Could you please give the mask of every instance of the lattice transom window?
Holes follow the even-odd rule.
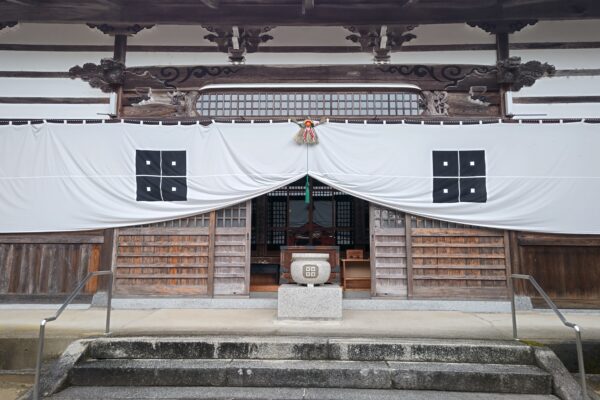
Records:
[[[362,88],[305,89],[301,90],[296,88],[287,90],[274,88],[246,90],[209,90],[201,92],[197,104],[197,111],[201,116],[210,117],[308,117],[372,117],[417,116],[423,112],[423,104],[420,93],[416,90],[398,89],[392,88],[372,89]]]

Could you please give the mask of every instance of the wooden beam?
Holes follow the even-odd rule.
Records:
[[[0,104],[109,104],[109,98],[70,98],[48,97],[0,97]]]
[[[327,25],[338,26],[362,24],[416,24],[459,23],[467,21],[507,21],[537,19],[591,19],[600,17],[600,2],[588,2],[583,6],[573,6],[572,1],[556,0],[541,0],[534,3],[529,0],[516,0],[500,3],[496,0],[429,1],[401,0],[367,0],[361,1],[321,0],[317,3],[312,0],[289,1],[273,0],[263,0],[250,3],[245,0],[229,0],[225,3],[214,0],[203,0],[199,2],[187,0],[148,0],[144,1],[120,0],[111,0],[112,6],[100,4],[95,0],[55,0],[41,7],[33,7],[21,0],[12,0],[12,2],[0,2],[0,14],[5,21],[40,22],[52,22],[117,24],[213,24],[217,21],[224,25],[265,25],[270,26],[293,25]],[[310,12],[301,13],[301,7]]]
[[[488,92],[498,91],[496,65],[450,65],[315,65],[277,66],[255,65],[232,66],[154,66],[127,68],[125,80],[125,90],[135,92],[137,88],[150,88],[158,90],[194,90],[209,84],[231,84],[263,82],[268,83],[309,83],[317,81],[323,83],[393,83],[414,84],[425,90],[443,90],[451,92],[468,92],[471,86],[485,86]]]
[[[114,50],[114,45],[52,45],[34,44],[0,43],[0,51],[25,51],[48,52],[109,52]],[[363,51],[360,47],[355,45],[341,46],[302,45],[304,46],[261,46],[257,49],[259,53],[358,53]],[[392,49],[392,52],[435,52],[458,51],[493,51],[497,48],[496,44],[481,43],[477,44],[471,43],[457,43],[455,44],[425,45],[416,45],[406,44],[397,49]],[[159,52],[170,53],[215,53],[215,46],[189,45],[127,45],[127,53],[145,53]],[[586,49],[600,49],[600,42],[535,42],[509,43],[509,49],[514,50]]]

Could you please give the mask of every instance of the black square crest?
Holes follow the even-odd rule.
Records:
[[[161,176],[161,168],[160,151],[136,150],[136,175],[148,175]]]
[[[460,202],[478,202],[483,203],[487,201],[486,178],[460,178]]]
[[[462,177],[486,176],[485,152],[481,150],[474,151],[459,151],[460,167],[460,171],[459,175]]]
[[[436,177],[455,177],[459,175],[458,158],[458,152],[454,151],[433,151],[433,175]]]
[[[186,160],[186,151],[136,150],[136,155],[135,159],[136,167],[136,201],[187,201],[187,182],[186,173],[187,169]]]
[[[136,176],[137,190],[137,194],[136,201],[162,201],[160,185],[161,178],[153,176]]]
[[[433,203],[452,203],[459,202],[459,178],[439,178],[435,177],[433,181]]]
[[[432,151],[433,171],[433,203],[475,202],[483,203],[487,201],[486,176],[486,163],[484,150],[462,150],[450,151]]]

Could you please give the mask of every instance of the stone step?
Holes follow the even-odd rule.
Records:
[[[535,394],[550,394],[552,389],[552,377],[537,367],[528,365],[411,362],[358,361],[253,360],[162,359],[108,359],[86,361],[74,367],[70,374],[71,386],[214,386],[253,387],[300,387],[378,389],[400,389]]]
[[[399,399],[408,400],[558,400],[556,396],[548,395],[480,393],[432,391],[358,389],[302,388],[240,387],[126,387],[122,386],[106,387],[92,386],[88,387],[71,387],[51,397],[50,400],[112,400],[123,399],[132,400],[136,399],[143,400],[163,399],[168,400],[376,400],[395,400]]]
[[[229,337],[217,338],[213,337],[199,338],[164,337],[158,338],[143,337],[139,338],[100,338],[89,343],[88,358],[105,359],[127,358],[176,359],[188,358],[193,359],[278,359],[301,360],[398,361],[514,364],[531,365],[535,364],[532,349],[528,346],[512,341],[484,341],[434,340],[378,339],[362,339],[340,338],[333,339],[309,337],[304,338],[290,337]]]

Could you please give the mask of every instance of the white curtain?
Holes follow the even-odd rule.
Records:
[[[549,124],[420,125],[404,124],[373,125],[329,123],[317,126],[319,145],[296,145],[293,138],[299,126],[288,123],[262,124],[228,124],[166,126],[119,123],[95,124],[45,124],[38,125],[0,126],[0,233],[68,231],[135,225],[179,218],[229,206],[266,193],[301,178],[307,173],[326,184],[355,196],[389,207],[420,215],[459,223],[497,228],[556,233],[600,234],[600,125],[584,123]],[[484,185],[485,201],[433,202],[434,152],[460,153],[476,151],[485,159]],[[185,151],[185,181],[187,192],[185,201],[140,201],[136,151]]]

